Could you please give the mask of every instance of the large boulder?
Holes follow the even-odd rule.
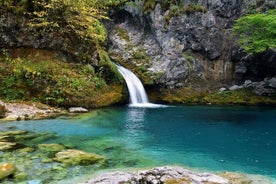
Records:
[[[99,155],[92,153],[88,153],[83,151],[71,149],[67,149],[69,150],[64,150],[59,152],[55,154],[55,156],[54,160],[56,160],[56,161],[71,165],[86,165],[98,163],[99,161],[103,160],[103,157]]]

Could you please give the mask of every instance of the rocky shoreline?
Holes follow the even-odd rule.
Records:
[[[72,107],[67,110],[59,108],[52,107],[45,104],[40,103],[36,102],[7,102],[7,103],[0,101],[0,119],[5,120],[19,120],[17,121],[23,120],[44,119],[50,118],[54,118],[61,115],[67,115],[77,113],[81,113],[88,112],[88,110],[82,107]]]

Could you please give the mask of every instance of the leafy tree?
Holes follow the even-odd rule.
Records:
[[[270,11],[266,13],[262,13],[250,14],[240,18],[236,22],[233,28],[234,32],[239,36],[239,42],[240,46],[246,50],[250,54],[262,52],[268,49],[275,49],[276,47],[276,10],[270,10]]]

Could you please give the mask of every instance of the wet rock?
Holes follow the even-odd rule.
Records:
[[[89,111],[85,108],[81,107],[71,107],[70,109],[69,107],[69,112],[72,113],[84,113]]]
[[[55,156],[54,160],[56,160],[56,161],[71,165],[86,165],[98,163],[100,161],[104,158],[99,155],[92,153],[88,153],[83,151],[70,149],[71,150],[64,150],[59,152],[55,154]]]
[[[66,148],[64,146],[60,144],[53,143],[51,144],[40,144],[38,145],[38,149],[43,152],[58,152]]]
[[[16,172],[16,167],[12,164],[10,163],[6,163],[2,165],[0,165],[0,181],[13,174],[14,174],[15,170]]]

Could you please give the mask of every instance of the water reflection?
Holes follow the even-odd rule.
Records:
[[[146,109],[142,108],[128,108],[126,115],[125,131],[128,141],[131,141],[131,143],[137,143],[145,139],[146,137],[145,126],[144,121],[145,123],[145,119]],[[141,136],[142,135],[144,136]]]
[[[127,122],[130,122],[131,124],[134,123],[139,123],[144,121],[145,113],[146,109],[144,108],[128,108],[127,113]]]

